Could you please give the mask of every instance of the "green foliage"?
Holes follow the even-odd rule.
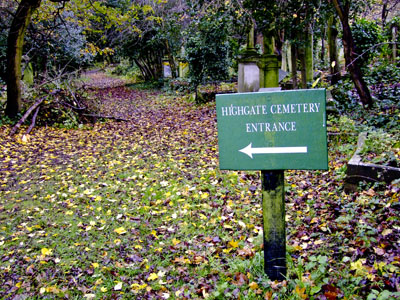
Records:
[[[6,78],[6,51],[7,39],[7,35],[5,30],[0,30],[0,85],[1,83],[1,82],[5,82]]]
[[[198,85],[196,93],[197,93],[196,102],[199,103],[205,103],[213,101],[215,101],[215,98],[216,94],[222,94],[233,93],[237,92],[237,88],[236,83],[227,83],[221,82],[219,83],[214,83],[202,85]]]
[[[397,27],[399,32],[400,28],[400,16],[395,16],[387,23],[384,31],[384,35],[385,39],[389,41],[394,42],[400,43],[400,34],[397,35],[397,40],[395,41],[392,40],[392,29],[393,27]]]
[[[73,20],[74,16],[71,11],[64,11],[60,13],[45,19],[39,14],[34,17],[31,26],[26,35],[24,49],[31,49],[25,56],[26,63],[31,63],[34,70],[35,80],[43,80],[47,72],[53,73],[52,75],[76,70],[83,67],[87,67],[89,63],[93,62],[94,55],[87,50],[87,42],[83,27]]]
[[[377,164],[393,166],[394,167],[400,167],[400,142],[398,139],[398,135],[388,133],[382,130],[377,130],[369,133],[367,137],[361,150],[360,154],[364,161],[365,162],[369,162]]]
[[[193,87],[190,84],[189,80],[188,80],[184,78],[179,78],[177,79],[172,79],[168,81],[167,86],[168,84],[168,89],[174,92],[181,93],[187,93],[191,91]]]
[[[1,114],[0,115],[0,126],[9,125],[11,125],[15,123],[15,120],[12,119],[5,115]],[[20,113],[18,116],[19,117],[21,117]]]
[[[383,38],[382,34],[381,29],[374,21],[370,21],[365,19],[358,19],[352,24],[351,28],[352,34],[355,42],[357,54],[362,55],[359,59],[361,66],[366,67],[370,61],[376,54],[381,47],[379,44],[383,42]]]
[[[365,74],[365,79],[375,100],[374,107],[371,108],[367,114],[358,102],[358,96],[349,77],[345,77],[336,85],[332,88],[332,94],[336,102],[336,106],[342,114],[349,115],[354,120],[367,131],[373,128],[382,128],[389,132],[398,130],[400,119],[399,111],[400,97],[400,88],[399,84],[400,80],[399,62],[395,63],[390,62],[384,58],[380,58],[374,60]]]
[[[186,45],[186,58],[189,64],[189,78],[194,86],[211,81],[219,81],[227,79],[229,75],[229,68],[230,64],[229,57],[229,53],[230,49],[228,41],[228,33],[225,21],[223,16],[217,14],[215,15],[207,15],[193,22]]]
[[[138,67],[138,66],[133,63],[128,59],[124,59],[114,68],[112,68],[111,73],[113,75],[121,76],[121,77],[125,78],[130,81],[137,82],[143,81],[142,73],[140,71]]]

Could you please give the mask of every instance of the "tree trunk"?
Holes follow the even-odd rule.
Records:
[[[392,62],[394,63],[396,62],[397,54],[397,44],[398,32],[398,28],[395,24],[392,28],[392,43],[393,41],[392,48]]]
[[[177,69],[173,55],[171,50],[170,47],[168,40],[165,40],[166,51],[168,59],[169,65],[170,65],[172,78],[177,78]]]
[[[386,25],[386,21],[388,14],[388,10],[387,8],[388,4],[388,0],[384,1],[383,2],[381,15],[382,29],[383,30],[384,30]]]
[[[305,45],[303,45],[296,50],[298,50],[297,52],[300,62],[301,80],[301,88],[306,89],[307,87],[307,79],[306,64]]]
[[[305,34],[305,62],[306,83],[309,82],[311,83],[313,82],[314,74],[313,52],[313,35],[311,26]],[[307,88],[307,84],[306,84],[306,88]]]
[[[351,77],[359,96],[362,103],[364,107],[368,107],[372,106],[373,102],[370,92],[363,78],[361,70],[356,59],[355,46],[354,40],[352,35],[351,30],[349,23],[349,14],[350,4],[349,0],[344,1],[343,0],[344,4],[340,3],[339,0],[332,0],[333,3],[341,21],[343,30],[343,36],[344,54],[347,67],[351,75]]]
[[[338,31],[336,27],[336,22],[334,16],[331,16],[328,21],[328,43],[329,61],[330,65],[331,83],[333,85],[338,83],[340,79],[340,67],[338,57],[338,50],[337,43]]]
[[[298,82],[297,75],[297,48],[293,43],[290,45],[291,57],[291,64],[292,68],[291,69],[293,84],[293,89],[297,89],[297,80]]]
[[[11,25],[10,30],[8,35],[7,46],[7,96],[6,115],[13,118],[20,112],[22,104],[21,93],[21,62],[25,32],[30,22],[32,14],[40,5],[41,0],[22,0],[19,5],[16,13]]]
[[[324,65],[326,61],[325,59],[326,55],[326,38],[327,28],[324,26],[322,30],[323,30],[321,40],[321,51],[320,60],[322,65]]]

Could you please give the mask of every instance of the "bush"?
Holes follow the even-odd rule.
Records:
[[[369,133],[367,137],[361,150],[360,154],[364,162],[371,162],[377,164],[381,164],[396,167],[400,167],[400,143],[395,135],[387,133],[381,130],[377,130]]]
[[[237,87],[235,83],[225,83],[221,82],[223,83],[215,83],[198,86],[196,94],[197,94],[196,101],[196,103],[207,103],[215,100],[216,93],[217,94],[237,93]]]
[[[370,67],[368,72],[366,75],[366,80],[370,87],[371,87],[371,91],[376,99],[376,103],[379,108],[384,111],[396,107],[400,107],[400,57],[396,65],[392,63],[382,59],[378,61]]]
[[[336,85],[332,88],[332,95],[336,101],[336,105],[341,114],[348,115],[367,131],[374,129],[381,128],[388,132],[398,131],[398,125],[400,121],[400,70],[398,64],[394,64],[382,58],[375,60],[366,73],[364,78],[370,89],[371,93],[374,98],[374,106],[366,113],[365,109],[358,102],[359,98],[349,77],[345,77]]]
[[[356,47],[356,51],[358,55],[363,55],[359,59],[361,62],[360,66],[366,67],[369,62],[375,55],[379,49],[378,45],[383,42],[383,37],[382,32],[379,26],[374,22],[364,19],[360,19],[353,24],[351,28]]]
[[[212,18],[205,16],[198,20],[193,22],[186,46],[186,58],[189,64],[189,79],[195,87],[203,83],[214,81],[226,80],[229,76],[229,53],[230,49],[228,39],[228,34],[225,22],[222,17],[215,16]]]
[[[177,78],[179,79],[174,79],[170,80],[168,85],[170,90],[172,91],[186,93],[193,91],[193,89],[188,80],[181,78]]]
[[[135,82],[143,81],[144,80],[142,74],[136,64],[133,63],[127,59],[123,59],[116,67],[112,69],[111,74],[113,75],[122,76]]]

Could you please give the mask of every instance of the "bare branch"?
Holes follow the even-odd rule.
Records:
[[[39,107],[39,106],[46,98],[47,97],[43,97],[38,100],[27,110],[23,116],[18,122],[12,129],[10,133],[11,136],[15,134],[23,123],[24,123],[27,118],[32,112],[34,110]]]

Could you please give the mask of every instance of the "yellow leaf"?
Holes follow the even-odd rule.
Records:
[[[100,291],[104,293],[107,292],[107,288],[106,287],[102,287],[101,286]]]
[[[359,259],[358,261],[350,263],[350,270],[355,270],[356,272],[355,274],[360,276],[364,276],[367,272],[363,264],[366,262],[366,259]]]
[[[315,87],[318,83],[320,80],[320,78],[316,78],[318,79],[312,84],[312,88],[316,88]]]
[[[173,245],[175,246],[181,242],[181,241],[175,238],[172,240]]]
[[[155,273],[151,273],[147,279],[148,281],[152,281],[158,279],[158,275]]]
[[[306,296],[308,295],[304,294],[305,290],[305,287],[301,288],[298,286],[296,286],[295,291],[298,296],[302,299],[306,299],[308,297]]]
[[[98,268],[99,266],[99,264],[97,263],[92,263],[93,268]]]
[[[210,195],[207,193],[202,193],[201,195],[201,199],[205,199]]]
[[[136,283],[135,283],[130,286],[131,288],[131,289],[135,290],[139,290],[143,289],[147,287],[147,284],[144,284],[140,285]]]
[[[44,248],[43,249],[42,247],[41,252],[43,256],[51,255],[52,253],[52,249]]]
[[[207,218],[204,214],[200,213],[199,215],[201,219],[206,220]]]
[[[239,241],[235,241],[233,240],[229,242],[229,245],[233,248],[238,248],[239,245]]]
[[[113,231],[121,235],[126,233],[127,231],[122,227],[118,227],[120,228],[117,228]]]
[[[259,287],[258,284],[256,282],[251,282],[249,285],[249,287],[253,290],[259,289],[257,288]]]
[[[18,288],[20,288],[22,286],[22,282],[18,282],[15,286]]]

